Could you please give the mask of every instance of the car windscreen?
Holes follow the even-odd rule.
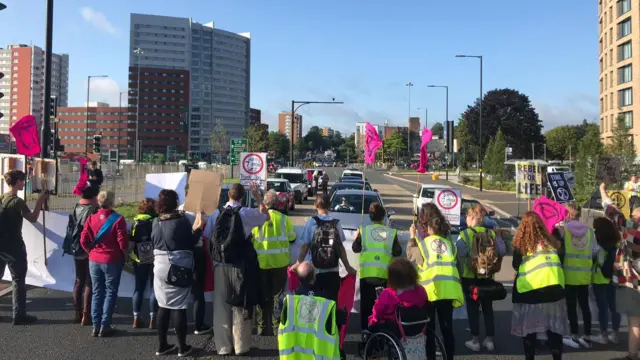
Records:
[[[434,198],[435,190],[434,188],[423,188],[422,191],[421,197],[424,198],[432,199]]]
[[[286,182],[282,181],[277,181],[279,182],[267,182],[267,190],[273,190],[277,192],[285,192],[289,191],[287,189]]]
[[[356,177],[362,179],[362,177],[363,177],[361,173],[347,172],[346,171],[343,175],[343,177]]]
[[[340,212],[353,213],[362,213],[363,207],[363,198],[361,194],[345,195],[338,194],[334,194],[332,201],[331,208],[332,211]],[[376,196],[369,196],[364,197],[364,213],[368,214],[371,203],[375,202],[379,202],[379,198]]]
[[[302,174],[292,173],[278,173],[275,175],[279,178],[286,179],[292,184],[296,183],[302,183],[304,182],[304,178]]]

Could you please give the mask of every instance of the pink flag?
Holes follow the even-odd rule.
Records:
[[[568,211],[563,205],[544,196],[543,196],[535,200],[533,207],[533,211],[539,215],[544,223],[548,231],[552,232],[556,224],[564,220],[568,213]]]
[[[379,137],[377,130],[367,121],[365,128],[366,139],[365,140],[365,152],[364,156],[366,164],[373,164],[375,161],[375,154],[377,150],[381,147],[382,143]]]
[[[423,130],[420,151],[419,168],[418,166],[417,172],[422,173],[427,173],[428,157],[427,145],[432,140],[433,134],[431,130],[425,127]]]
[[[86,157],[78,157],[76,159],[80,165],[79,173],[80,173],[78,182],[73,191],[73,195],[82,195],[83,191],[88,187],[88,176],[87,163],[88,161]]]
[[[41,150],[36,120],[33,115],[26,115],[11,126],[9,130],[16,142],[17,153],[23,155],[31,157],[39,154]]]

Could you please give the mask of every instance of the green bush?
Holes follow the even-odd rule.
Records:
[[[460,182],[465,185],[469,185],[474,181],[468,176],[463,175],[461,176],[460,177]]]

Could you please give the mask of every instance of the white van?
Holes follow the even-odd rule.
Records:
[[[294,195],[296,203],[302,204],[303,200],[308,200],[308,194],[309,182],[307,179],[306,174],[306,170],[298,168],[282,168],[277,170],[274,177],[277,178],[287,179],[294,191]]]

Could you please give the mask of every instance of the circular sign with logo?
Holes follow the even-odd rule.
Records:
[[[447,244],[443,241],[439,239],[437,239],[431,242],[431,249],[438,254],[443,254],[447,252],[448,248]]]
[[[372,239],[376,242],[382,242],[386,241],[387,237],[387,231],[385,228],[381,227],[376,227],[378,228],[374,228],[371,232]]]
[[[315,299],[311,297],[307,296],[302,296],[299,301],[298,308],[298,321],[303,324],[307,325],[315,323],[320,314],[320,303]]]
[[[242,165],[243,169],[247,174],[252,175],[256,175],[260,173],[263,169],[265,165],[262,158],[259,154],[251,153],[247,154],[243,160]]]
[[[610,194],[610,197],[618,209],[622,209],[626,204],[627,200],[625,196],[620,192],[617,191]]]
[[[569,200],[570,196],[569,192],[565,189],[563,188],[558,188],[557,190],[558,200],[562,201],[566,201]]]
[[[454,208],[458,205],[459,200],[458,196],[454,191],[450,190],[441,190],[438,194],[436,201],[437,201],[438,206],[445,210],[450,210]]]

